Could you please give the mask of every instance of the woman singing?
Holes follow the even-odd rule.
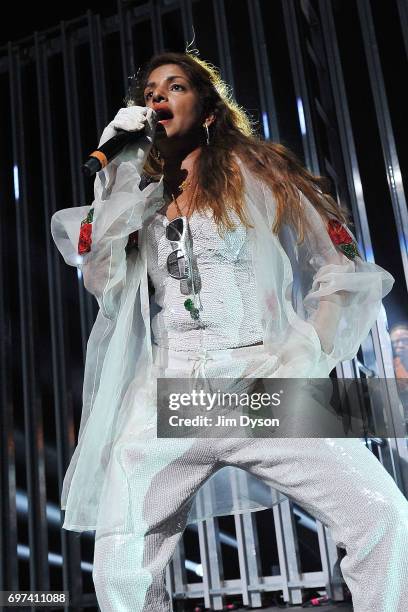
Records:
[[[165,583],[165,569],[184,530],[198,489],[224,467],[237,468],[283,493],[329,527],[335,543],[347,550],[340,567],[352,595],[355,612],[404,612],[408,603],[408,503],[390,476],[359,438],[314,436],[306,427],[304,437],[192,437],[157,438],[156,378],[231,379],[231,388],[241,390],[254,378],[328,379],[330,371],[343,360],[352,359],[377,319],[382,299],[390,290],[394,280],[387,271],[362,259],[344,213],[325,191],[326,180],[309,173],[286,147],[257,139],[245,112],[236,104],[215,68],[191,54],[167,53],[153,57],[131,91],[126,108],[122,108],[102,134],[101,144],[121,130],[138,131],[145,127],[145,136],[128,147],[96,175],[93,205],[58,211],[52,218],[52,235],[67,264],[79,267],[86,287],[96,298],[100,309],[88,342],[83,395],[83,407],[78,443],[65,477],[62,495],[65,530],[96,530],[93,576],[99,606],[103,612],[163,612],[171,610]],[[215,501],[200,517],[223,513]],[[241,509],[258,509],[262,505],[243,499]],[[222,487],[221,507],[227,507],[228,487]]]

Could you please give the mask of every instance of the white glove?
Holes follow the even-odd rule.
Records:
[[[117,130],[123,130],[131,132],[136,132],[145,128],[145,134],[135,142],[131,143],[124,148],[111,162],[118,166],[119,162],[132,160],[135,161],[140,172],[143,168],[145,162],[153,143],[157,120],[157,113],[152,109],[147,107],[135,106],[128,106],[120,109],[112,121],[107,125],[102,134],[98,147],[102,146],[106,142],[111,138],[117,134]]]

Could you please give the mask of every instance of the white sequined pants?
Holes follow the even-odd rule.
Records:
[[[193,497],[202,484],[220,468],[230,465],[247,470],[287,496],[328,527],[335,542],[347,552],[340,565],[343,576],[351,592],[355,612],[405,612],[408,608],[408,502],[381,464],[360,440],[351,438],[248,438],[180,440],[158,439],[135,443],[127,449],[125,470],[133,471],[130,487],[132,526],[121,534],[96,531],[93,576],[98,603],[102,612],[167,612],[171,609],[165,585],[165,569],[185,528]],[[197,354],[161,350],[156,353],[156,362],[166,368],[165,376],[184,375],[228,376],[228,369],[239,375],[236,367],[231,369],[231,360],[237,365],[243,356],[242,351],[214,351]],[[261,357],[262,347],[251,347],[252,356]]]

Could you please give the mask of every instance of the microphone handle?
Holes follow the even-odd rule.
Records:
[[[81,167],[82,171],[86,176],[91,177],[107,165],[111,159],[115,157],[127,144],[139,138],[144,135],[145,131],[143,127],[143,130],[130,132],[129,131],[119,130],[118,133],[93,152],[90,155],[87,161]]]

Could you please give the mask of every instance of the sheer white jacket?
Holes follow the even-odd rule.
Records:
[[[140,177],[136,163],[130,158],[110,165],[95,178],[94,201],[91,206],[74,207],[56,212],[52,217],[51,229],[54,240],[66,263],[81,269],[85,286],[98,300],[99,311],[88,341],[83,390],[83,404],[78,443],[64,479],[61,506],[66,510],[64,527],[80,531],[96,529],[100,496],[114,439],[130,412],[136,409],[140,413],[136,434],[141,440],[155,437],[155,387],[149,374],[152,358],[145,229],[152,216],[164,204],[162,180],[139,190]],[[276,206],[272,191],[240,162],[245,184],[245,197],[248,215],[254,228],[249,230],[264,337],[264,345],[271,358],[270,377],[326,377],[339,362],[353,358],[378,317],[382,299],[391,289],[395,279],[378,265],[364,261],[360,256],[349,258],[332,241],[325,222],[312,204],[299,191],[299,196],[310,226],[301,245],[296,245],[296,237],[290,226],[284,226],[278,237],[271,232]],[[77,253],[81,222],[93,207],[91,250],[82,256]],[[130,234],[139,229],[139,247],[126,253],[125,249]]]

